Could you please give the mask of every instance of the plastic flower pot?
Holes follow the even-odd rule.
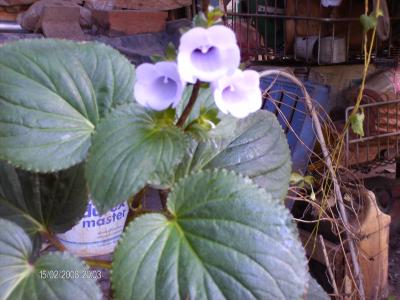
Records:
[[[91,200],[89,201],[87,209],[82,219],[70,230],[62,234],[57,235],[59,239],[69,252],[82,257],[98,256],[108,254],[113,252],[122,233],[129,210],[128,205],[126,202],[115,207],[103,215],[99,215]]]

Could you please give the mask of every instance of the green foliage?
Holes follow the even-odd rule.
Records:
[[[56,300],[74,300],[79,299],[86,300],[92,300],[101,299],[101,292],[94,279],[84,278],[84,274],[88,273],[88,267],[76,258],[67,253],[52,252],[42,256],[32,263],[32,245],[30,239],[21,228],[9,221],[0,218],[0,279],[0,299],[19,300],[45,300],[49,299]]]
[[[365,116],[364,111],[361,111],[361,113],[357,113],[350,116],[350,119],[349,119],[352,131],[356,134],[362,137],[364,136],[364,130],[363,128]]]
[[[48,39],[26,40],[1,46],[0,58],[0,158],[11,161],[15,165],[25,169],[46,172],[65,169],[84,160],[91,142],[91,135],[100,119],[107,114],[117,105],[131,101],[133,90],[134,69],[125,58],[115,50],[102,44],[92,43],[77,43]]]
[[[138,217],[129,226],[114,256],[112,278],[115,295],[119,299],[206,299],[300,299],[306,290],[308,281],[305,256],[289,213],[281,203],[287,192],[291,172],[290,151],[284,134],[275,116],[267,111],[259,111],[243,119],[218,115],[210,87],[202,85],[197,101],[182,128],[175,126],[190,98],[192,87],[187,87],[177,108],[158,112],[149,110],[133,102],[134,67],[114,49],[95,43],[77,43],[47,39],[11,43],[0,48],[0,158],[10,162],[0,162],[0,217],[8,220],[0,219],[0,279],[0,299],[100,299],[100,292],[94,281],[80,278],[58,279],[41,278],[43,271],[66,270],[84,272],[88,268],[70,254],[52,253],[36,257],[30,238],[40,233],[64,232],[73,226],[84,213],[90,193],[98,211],[102,213],[130,198],[148,184],[171,191],[164,211]],[[218,21],[222,13],[213,9],[205,20],[207,26]],[[309,293],[322,292],[311,282]],[[173,60],[174,52],[171,46],[165,55]]]
[[[360,16],[360,21],[362,26],[364,30],[364,32],[367,32],[375,28],[376,28],[378,22],[378,18],[382,16],[383,16],[383,11],[380,9],[377,10],[372,12],[369,15],[363,14]]]
[[[192,149],[180,167],[180,174],[177,176],[184,176],[193,171],[204,169],[223,168],[229,169],[247,176],[251,178],[258,184],[269,192],[274,198],[281,199],[286,195],[288,187],[291,169],[290,152],[285,136],[275,116],[269,112],[265,111],[259,111],[243,119],[236,119],[232,117],[225,117],[209,134],[209,139],[192,146]]]
[[[183,132],[172,125],[170,117],[166,119],[164,113],[157,113],[146,109],[133,102],[132,104],[119,107],[100,124],[94,137],[87,165],[87,178],[92,197],[97,209],[102,213],[129,198],[154,179],[158,184],[162,184],[158,179],[171,176],[175,167],[183,157],[186,149],[187,141]]]
[[[160,214],[148,214],[138,218],[129,226],[115,253],[113,263],[112,282],[118,299],[284,299],[300,299],[306,288],[306,266],[307,262],[289,213],[280,202],[272,199],[271,195],[256,186],[250,180],[224,170],[208,171],[193,174],[179,181],[173,188],[167,202],[170,218]]]
[[[308,284],[307,295],[306,299],[313,300],[327,300],[331,299],[323,289],[317,282],[314,278],[309,275],[308,274],[309,281],[308,279]]]
[[[32,236],[42,232],[63,232],[69,229],[78,222],[85,212],[88,197],[86,189],[86,182],[84,176],[84,169],[82,165],[76,166],[68,170],[53,174],[39,175],[19,170],[15,170],[12,166],[0,160],[0,217],[5,218],[16,223]]]

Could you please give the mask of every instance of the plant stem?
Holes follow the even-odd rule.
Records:
[[[202,12],[207,16],[209,4],[209,0],[202,0]]]
[[[193,108],[198,96],[201,84],[200,81],[196,81],[196,82],[193,87],[192,93],[188,102],[188,103],[185,108],[176,124],[176,126],[182,128],[190,114]]]
[[[85,262],[91,267],[98,267],[106,269],[111,269],[112,267],[110,262],[108,261],[101,260],[89,259],[84,259]]]
[[[163,209],[166,209],[167,205],[166,205],[169,192],[169,189],[162,189],[164,190],[159,190],[159,194],[161,202]]]
[[[365,294],[363,276],[357,254],[357,247],[353,237],[350,231],[350,224],[346,209],[342,195],[341,190],[335,168],[332,162],[331,155],[326,144],[321,124],[311,98],[302,82],[298,78],[291,74],[285,71],[270,69],[272,70],[267,70],[260,73],[260,77],[268,76],[272,75],[281,76],[290,80],[300,87],[305,98],[305,103],[312,118],[315,131],[318,140],[323,154],[324,160],[330,174],[333,183],[334,191],[337,201],[342,222],[345,228],[345,234],[347,238],[350,252],[351,259],[353,263],[353,268],[357,281],[356,285],[358,290],[360,300],[365,300]],[[346,255],[345,258],[347,260]]]
[[[56,247],[57,249],[58,250],[62,252],[66,251],[66,249],[64,245],[62,244],[54,233],[46,231],[46,232],[43,233],[46,238],[50,241],[52,245]]]

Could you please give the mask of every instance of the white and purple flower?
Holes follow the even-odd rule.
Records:
[[[184,81],[193,83],[198,79],[205,82],[211,82],[216,80],[222,76],[233,73],[238,67],[240,63],[240,53],[235,34],[232,30],[225,26],[220,25],[216,25],[209,28],[196,27],[183,34],[181,38],[177,60],[179,73]]]
[[[223,113],[227,114],[229,113],[235,117],[239,118],[243,118],[261,108],[262,102],[262,95],[259,86],[260,77],[256,71],[250,70],[242,71],[238,68],[233,75],[227,75],[212,83],[214,99],[217,106]]]
[[[155,64],[145,63],[137,67],[136,74],[136,80],[134,88],[134,96],[137,102],[146,107],[159,111],[164,110],[171,106],[175,107],[181,99],[182,94],[185,84],[181,79],[178,72],[176,62],[159,62]]]

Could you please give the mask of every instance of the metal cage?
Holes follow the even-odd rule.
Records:
[[[304,65],[318,65],[348,63],[360,63],[363,59],[363,31],[360,21],[360,17],[364,12],[364,0],[342,0],[341,6],[333,7],[323,7],[320,0],[224,0],[220,2],[227,17],[226,22],[237,34],[239,44],[244,58],[254,61],[277,63],[297,62]],[[399,21],[400,11],[400,1],[390,0],[382,0],[382,7],[387,16],[379,22],[373,59],[396,59],[400,53],[400,25]]]
[[[383,172],[379,168],[398,162],[400,155],[400,99],[387,101],[382,101],[378,102],[368,101],[368,96],[364,96],[365,104],[360,105],[360,110],[364,112],[365,117],[364,126],[365,135],[362,138],[351,133],[351,130],[347,130],[346,134],[345,153],[345,162],[346,166],[366,177],[377,175],[376,172]],[[349,106],[346,110],[346,121],[347,121],[353,108]]]

